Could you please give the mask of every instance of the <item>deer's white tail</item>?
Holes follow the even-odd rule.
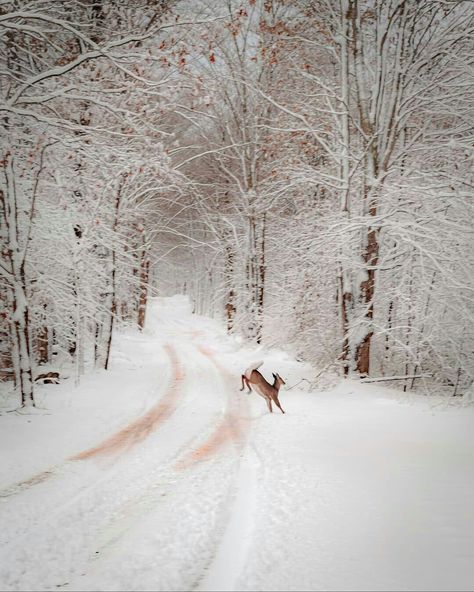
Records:
[[[252,372],[252,371],[256,370],[263,365],[264,362],[263,361],[259,361],[251,364],[246,370],[244,374],[245,377],[250,380],[250,376]]]

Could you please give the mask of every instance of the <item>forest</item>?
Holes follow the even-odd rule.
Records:
[[[145,328],[148,298],[183,293],[190,297],[196,313],[223,320],[229,333],[249,343],[276,346],[317,367],[344,376],[387,381],[401,389],[456,396],[471,395],[474,378],[474,232],[473,227],[474,5],[464,0],[3,0],[0,4],[0,300],[0,379],[15,386],[21,406],[34,406],[35,378],[47,367],[70,364],[76,384],[95,368],[107,369],[116,331],[124,327]]]
[[[17,591],[394,591],[473,591],[474,578],[474,1],[470,0],[0,0],[0,590]]]

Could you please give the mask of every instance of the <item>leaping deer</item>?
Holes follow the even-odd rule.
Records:
[[[249,367],[241,377],[242,383],[241,392],[247,384],[249,394],[252,390],[251,385],[253,385],[257,394],[264,398],[267,404],[269,411],[272,412],[272,400],[282,412],[285,413],[280,404],[278,397],[280,387],[286,383],[278,374],[272,373],[274,380],[273,385],[267,382],[261,373],[257,370],[264,362],[257,362]]]

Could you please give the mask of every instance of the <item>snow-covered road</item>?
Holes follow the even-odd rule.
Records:
[[[25,417],[7,413],[0,417],[1,474],[0,493],[0,588],[8,590],[399,590],[470,590],[474,584],[474,414],[472,408],[433,408],[427,401],[401,400],[386,390],[347,381],[327,392],[308,393],[291,390],[279,397],[287,414],[269,413],[262,399],[239,392],[239,375],[255,358],[265,358],[264,374],[279,371],[291,386],[311,371],[283,354],[249,350],[227,338],[217,323],[191,314],[185,298],[153,301],[145,336],[126,334],[119,336],[112,371],[92,377],[71,397],[69,385],[43,387],[49,411]]]

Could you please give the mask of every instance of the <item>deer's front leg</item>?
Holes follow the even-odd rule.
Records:
[[[275,404],[276,404],[283,414],[285,413],[281,406],[279,402],[279,399],[276,397],[274,400]]]

